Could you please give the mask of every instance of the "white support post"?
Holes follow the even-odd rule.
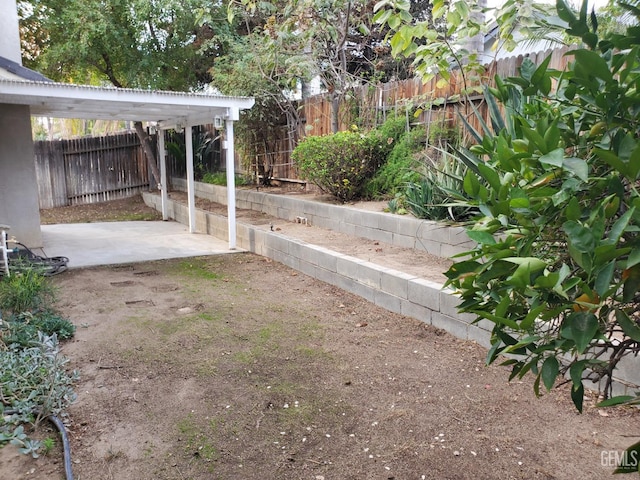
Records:
[[[192,126],[190,125],[184,128],[185,136],[186,162],[187,172],[187,186],[188,206],[189,228],[189,233],[195,233],[196,230],[195,225],[195,195],[194,172],[193,155]]]
[[[160,162],[160,173],[161,177],[160,181],[161,195],[161,203],[162,217],[165,222],[169,219],[168,212],[168,184],[166,164],[166,156],[164,136],[165,131],[161,129],[158,129],[157,134],[158,154]]]
[[[228,221],[228,229],[229,249],[233,251],[236,247],[236,220],[235,177],[235,163],[233,119],[228,119],[225,121],[226,127],[226,137],[223,146],[226,150],[226,167],[227,189]]]

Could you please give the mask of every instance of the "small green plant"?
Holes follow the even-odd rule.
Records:
[[[203,183],[225,186],[227,185],[227,181],[226,172],[218,171],[220,172],[208,172],[203,175],[202,180]],[[234,179],[235,185],[240,186],[249,184],[251,182],[243,175],[235,175]]]
[[[43,443],[37,440],[30,439],[24,430],[24,425],[19,425],[12,429],[5,430],[4,425],[0,427],[0,445],[8,442],[18,448],[20,453],[27,454],[31,454],[34,459],[39,457],[38,451],[41,447]]]
[[[0,309],[4,314],[36,311],[42,308],[54,299],[55,295],[55,289],[48,279],[38,269],[33,267],[29,268],[25,267],[9,276],[4,276],[0,281]]]
[[[31,345],[38,340],[38,332],[41,332],[48,336],[56,334],[58,340],[66,340],[72,337],[75,333],[76,327],[69,320],[50,310],[45,310],[34,313],[30,312],[26,312],[15,315],[11,315],[2,325],[0,332],[2,332],[2,341],[7,345],[14,343],[26,347]]]
[[[67,373],[65,366],[68,361],[61,353],[56,335],[47,336],[39,332],[36,344],[28,349],[16,344],[9,345],[0,357],[0,413],[5,413],[0,424],[0,445],[9,442],[19,447],[21,452],[35,456],[42,443],[28,438],[23,425],[37,426],[40,420],[50,415],[59,415],[77,398],[71,386],[78,380],[78,372]]]
[[[406,200],[404,194],[398,192],[393,199],[389,200],[387,206],[386,211],[395,214],[404,215],[408,213],[404,206]]]
[[[54,438],[50,437],[48,437],[41,441],[41,448],[43,452],[41,452],[45,455],[48,455],[53,449],[54,448],[56,443]]]

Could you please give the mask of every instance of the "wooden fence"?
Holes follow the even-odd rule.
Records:
[[[86,138],[49,142],[35,142],[37,174],[41,208],[105,201],[134,195],[149,186],[147,162],[135,132],[99,138]],[[407,106],[420,107],[420,115],[407,117],[407,123],[424,125],[427,130],[435,125],[458,126],[458,132],[463,130],[459,116],[464,115],[468,122],[477,129],[481,127],[468,102],[472,102],[486,121],[488,112],[480,94],[466,96],[462,93],[472,85],[466,85],[460,74],[454,72],[449,83],[440,82],[438,78],[424,83],[418,78],[356,89],[350,97],[342,100],[339,109],[339,128],[344,131],[357,121],[365,129],[372,128],[382,123],[391,112],[405,111]],[[296,125],[283,125],[276,135],[271,136],[249,150],[255,153],[255,158],[244,160],[249,173],[259,174],[269,171],[272,178],[291,181],[299,181],[297,170],[291,159],[291,152],[300,139],[307,135],[323,135],[331,133],[332,102],[328,95],[318,95],[302,101],[300,105],[300,123]],[[529,58],[535,64],[540,64],[548,55],[552,57],[548,68],[565,69],[568,60],[564,55],[568,48],[502,59],[487,66],[484,74],[475,85],[492,84],[495,74],[504,77],[517,75],[518,70],[525,58]],[[198,165],[202,170],[222,168],[222,157],[219,139],[215,139],[206,158],[202,158]],[[168,157],[169,176],[185,177],[184,159]],[[205,127],[195,131],[198,143],[211,133]],[[168,141],[180,142],[179,138],[170,137]]]
[[[444,83],[437,77],[425,83],[418,78],[382,84],[374,88],[365,86],[355,90],[350,97],[342,100],[339,110],[339,130],[347,130],[356,121],[366,129],[373,128],[382,123],[391,112],[405,111],[407,106],[419,108],[421,112],[417,117],[407,118],[407,122],[413,125],[424,125],[427,131],[434,125],[445,124],[464,132],[459,115],[463,115],[474,128],[480,131],[480,124],[468,102],[472,102],[484,119],[488,121],[488,112],[481,93],[465,96],[463,92],[473,86],[479,87],[483,84],[493,85],[495,76],[507,77],[516,75],[525,58],[529,58],[534,64],[540,64],[548,55],[552,57],[548,68],[561,70],[566,67],[568,60],[564,55],[568,47],[502,59],[487,65],[485,73],[471,85],[466,85],[459,72],[453,72],[449,83]],[[252,161],[251,171],[258,171],[257,165],[262,163],[273,167],[273,178],[298,179],[297,172],[291,159],[292,145],[297,144],[298,140],[308,135],[325,135],[331,133],[332,102],[328,95],[316,95],[302,101],[300,112],[300,124],[296,126],[283,126],[279,137],[270,140],[270,149],[253,149],[259,152]]]
[[[136,134],[134,132],[102,137],[92,137],[55,141],[39,141],[34,143],[36,172],[39,191],[40,208],[47,208],[77,204],[94,203],[136,195],[149,186],[147,161]]]

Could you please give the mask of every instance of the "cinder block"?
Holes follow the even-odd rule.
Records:
[[[444,245],[436,241],[431,240],[427,240],[417,237],[415,240],[415,246],[416,250],[421,250],[433,255],[440,257],[445,257],[442,253],[442,248],[443,250]]]
[[[350,209],[345,207],[341,207],[334,215],[339,218],[341,218],[344,223],[348,223],[353,224],[359,226],[364,226],[362,219],[367,216],[364,212],[354,209]],[[377,229],[377,222],[375,226]]]
[[[408,299],[408,289],[409,281],[418,278],[414,275],[408,274],[390,269],[383,268],[381,271],[381,289],[388,293],[403,299]]]
[[[468,251],[472,249],[473,247],[468,248],[462,244],[457,246],[448,244],[441,244],[440,257],[445,258],[451,258],[457,255]]]
[[[350,223],[341,222],[334,220],[328,220],[327,223],[332,226],[325,227],[332,230],[337,231],[344,234],[352,236],[363,236],[358,233],[361,228],[357,225]]]
[[[393,240],[393,234],[390,232],[376,228],[374,228],[363,226],[365,227],[355,227],[355,234],[360,237],[361,237],[375,241],[383,242],[388,244],[392,244]]]
[[[411,236],[403,235],[396,233],[392,233],[392,244],[399,247],[403,248],[407,248],[414,249],[415,247],[415,237]]]
[[[629,383],[636,386],[637,389],[640,390],[640,356],[635,356],[629,355],[622,358],[618,363],[614,372],[615,377],[623,379]]]
[[[267,237],[269,245],[275,250],[277,250],[287,255],[296,256],[291,254],[291,249],[296,247],[292,243],[288,237],[274,234]]]
[[[379,290],[374,290],[374,298],[373,303],[389,311],[396,313],[401,313],[401,299],[398,297]]]
[[[335,285],[363,298],[368,301],[374,303],[374,296],[376,291],[375,289],[356,281],[352,281],[352,279],[344,279],[344,277],[339,280],[349,287],[342,287],[339,285]]]
[[[491,334],[483,329],[471,325],[468,327],[467,336],[468,340],[474,341],[483,347],[487,349],[491,349],[491,340],[490,342]]]
[[[317,273],[318,267],[315,265],[305,261],[301,259],[299,259],[298,265],[296,269],[297,270],[313,278],[317,278],[318,274]]]
[[[469,326],[466,322],[462,322],[455,318],[436,312],[432,312],[431,322],[434,327],[442,329],[460,339],[468,339],[468,330]]]
[[[357,266],[357,275],[354,279],[358,282],[376,289],[381,289],[381,278],[382,274],[379,266],[374,264],[370,262],[359,262]]]
[[[401,300],[401,314],[421,321],[427,324],[431,324],[431,319],[432,311],[422,305],[417,304],[412,302],[408,300]]]
[[[440,312],[440,286],[428,280],[417,278],[409,281],[408,296],[408,300],[414,303],[425,307],[435,312]]]
[[[356,280],[358,276],[358,263],[363,261],[351,256],[340,254],[336,255],[336,270],[338,274],[347,277],[352,278]]]
[[[323,205],[318,202],[314,202],[303,200],[299,200],[297,208],[301,211],[304,216],[310,217],[318,215],[318,205]]]
[[[461,301],[460,297],[454,294],[451,290],[447,288],[440,291],[440,310],[443,314],[458,318],[467,323],[472,323],[476,318],[477,316],[466,313],[459,313],[457,308]]]
[[[421,239],[434,241],[442,243],[449,243],[451,227],[446,225],[431,221],[424,220],[420,225],[416,233],[416,236]]]
[[[473,324],[477,327],[490,333],[492,332],[495,325],[495,323],[483,318],[478,320]]]
[[[278,196],[278,206],[283,209],[291,211],[301,211],[302,209],[300,203],[300,201],[290,196],[282,195]]]
[[[423,222],[423,220],[418,220],[414,218],[410,217],[400,217],[398,220],[398,227],[396,232],[401,235],[404,235],[412,237],[416,237]]]
[[[352,209],[357,211],[357,215],[360,219],[360,224],[364,227],[375,229],[380,229],[380,223],[383,218],[383,214],[376,212],[364,212],[361,210]]]
[[[379,229],[394,233],[399,231],[399,225],[401,218],[400,216],[392,214],[381,214],[379,218]]]
[[[308,250],[306,259],[311,263],[317,265],[322,268],[333,272],[337,272],[337,257],[336,252],[325,248],[309,245],[309,250]]]
[[[264,205],[262,209],[263,212],[268,215],[279,218],[278,215],[279,211],[279,207],[274,205]]]
[[[299,212],[295,209],[291,209],[283,207],[278,207],[278,212],[277,217],[281,219],[284,219],[293,222],[295,221],[297,217],[301,216]]]
[[[305,251],[309,248],[307,244],[301,241],[285,236],[286,240],[288,244],[288,251],[289,255],[294,256],[298,258],[305,258]]]
[[[331,271],[326,269],[321,266],[317,266],[316,272],[316,276],[315,278],[328,284],[335,285],[337,281],[336,278],[337,274],[335,271]]]
[[[276,261],[296,270],[299,270],[300,260],[298,257],[295,257],[276,250],[271,250],[272,254],[271,258]]]
[[[471,245],[471,249],[476,244],[471,241],[466,233],[466,229],[463,227],[453,226],[449,228],[449,239],[448,243],[452,245],[460,245],[467,244]]]

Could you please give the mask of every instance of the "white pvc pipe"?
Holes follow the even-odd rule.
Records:
[[[229,249],[236,249],[236,220],[235,177],[235,161],[233,120],[225,120],[226,128],[226,137],[225,141],[226,155],[227,200],[228,210],[228,231]]]
[[[161,185],[161,203],[162,217],[164,221],[168,221],[168,184],[166,162],[166,157],[164,135],[164,130],[159,129],[157,133],[158,153],[160,164],[160,173],[161,177],[160,181]]]
[[[195,193],[194,174],[193,155],[192,128],[190,125],[185,128],[185,142],[186,156],[187,178],[188,213],[189,221],[189,232],[194,234],[196,230],[195,219]]]

